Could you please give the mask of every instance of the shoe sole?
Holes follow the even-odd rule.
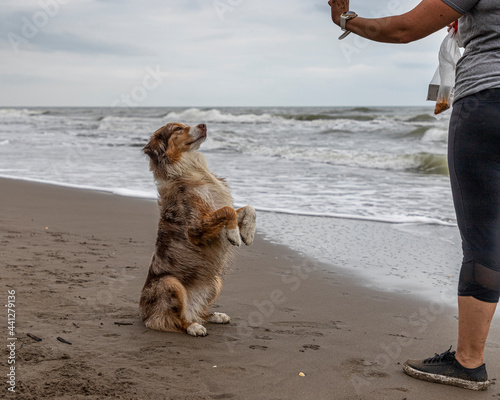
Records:
[[[417,370],[405,364],[403,367],[404,372],[408,375],[417,379],[423,380],[435,383],[438,383],[455,386],[471,390],[479,391],[486,390],[490,384],[489,380],[485,381],[473,381],[441,375],[428,373]]]

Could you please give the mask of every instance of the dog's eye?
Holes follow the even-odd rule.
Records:
[[[174,131],[175,132],[183,129],[183,128],[179,126],[175,128]]]

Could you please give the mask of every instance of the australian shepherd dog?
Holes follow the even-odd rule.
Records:
[[[160,215],[156,243],[147,278],[141,294],[140,303],[141,316],[146,326],[154,330],[180,332],[186,332],[193,336],[204,336],[208,334],[202,322],[227,323],[231,320],[227,314],[207,312],[210,305],[219,295],[222,285],[222,277],[234,255],[234,249],[244,243],[249,246],[254,240],[256,214],[253,207],[248,206],[235,210],[230,190],[224,180],[214,175],[208,168],[204,156],[197,151],[207,136],[207,128],[204,123],[193,127],[178,123],[170,123],[156,131],[142,151],[149,157],[151,170],[158,187]]]

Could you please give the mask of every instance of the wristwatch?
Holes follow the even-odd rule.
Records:
[[[347,11],[343,13],[342,13],[340,17],[340,26],[343,31],[345,31],[339,38],[339,40],[341,40],[348,36],[351,32],[346,29],[346,22],[358,16],[354,11]]]

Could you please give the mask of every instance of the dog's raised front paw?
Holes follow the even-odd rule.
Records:
[[[226,236],[230,243],[234,246],[235,246],[239,247],[241,244],[241,240],[239,228],[235,228],[237,229],[226,229]]]
[[[207,336],[207,331],[205,327],[198,323],[192,323],[187,329],[187,333],[192,336]]]
[[[215,312],[206,320],[211,323],[221,324],[225,324],[229,323],[231,319],[228,315],[224,313]]]
[[[256,228],[256,213],[255,209],[251,206],[244,206],[238,214],[238,222],[240,230],[240,234],[243,241],[246,245],[251,245],[254,239]]]

